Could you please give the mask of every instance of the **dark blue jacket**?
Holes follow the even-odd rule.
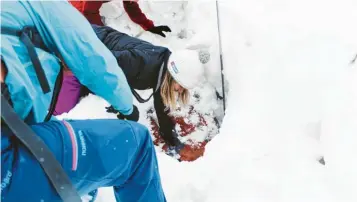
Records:
[[[127,34],[119,32],[112,28],[106,26],[102,26],[92,25],[93,28],[98,37],[107,47],[113,54],[117,60],[118,63],[124,72],[130,86],[135,89],[143,90],[151,88],[155,88],[157,83],[159,70],[161,66],[165,60],[166,55],[166,61],[171,53],[167,47],[156,46],[146,41],[133,37],[127,35]]]
[[[154,45],[146,41],[133,37],[127,35],[107,26],[102,26],[92,25],[93,28],[98,37],[107,47],[113,54],[124,73],[131,88],[140,90],[151,89],[149,88],[155,89],[157,84],[160,67],[164,63],[163,75],[166,73],[168,60],[171,53],[168,48]],[[160,93],[161,87],[154,94],[154,105],[160,126],[160,130],[166,142],[172,145],[175,145],[177,141],[172,131],[174,128],[174,124],[168,115],[168,111],[166,111]]]

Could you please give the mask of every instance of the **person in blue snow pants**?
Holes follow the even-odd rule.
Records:
[[[131,92],[125,76],[111,53],[97,37],[89,23],[78,11],[65,0],[56,1],[2,1],[0,14],[1,22],[1,92],[19,118],[31,127],[35,134],[39,136],[51,150],[69,177],[74,186],[82,196],[100,187],[113,186],[117,202],[166,201],[161,185],[155,151],[148,130],[143,126],[135,122],[119,120],[89,120],[60,122],[53,119],[49,122],[43,122],[48,112],[53,95],[56,78],[60,71],[61,64],[60,59],[79,81],[97,95],[103,98],[129,120],[138,120],[138,112],[133,105]],[[53,187],[39,163],[30,152],[1,121],[1,202],[37,202],[62,201]],[[29,42],[34,35],[22,31],[21,37],[4,31],[11,29],[17,31],[26,30],[27,27],[36,28],[48,51],[38,47],[30,49]],[[37,53],[37,57],[33,57],[30,50]],[[32,58],[38,58],[38,63],[33,63]],[[40,74],[35,70],[40,65]],[[42,162],[47,159],[38,159]]]
[[[166,201],[161,187],[156,156],[153,144],[148,130],[143,125],[129,121],[116,120],[90,120],[68,121],[54,121],[32,125],[31,127],[36,134],[40,136],[54,154],[67,173],[80,195],[83,195],[99,187],[113,186],[115,194],[116,200],[122,202],[129,202],[148,201],[152,202],[161,201]],[[20,144],[14,144],[11,140],[12,136],[10,131],[2,133],[2,164],[8,161],[12,161],[13,168],[3,168],[2,172],[5,177],[11,178],[11,183],[6,184],[6,180],[2,182],[1,186],[3,198],[3,202],[9,201],[10,202],[20,201],[33,202],[61,201],[58,195],[52,187],[40,165],[34,157],[29,153],[25,147]]]

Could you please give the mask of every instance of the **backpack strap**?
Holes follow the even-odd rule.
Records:
[[[43,69],[38,57],[34,44],[32,43],[33,33],[35,29],[34,27],[25,26],[22,30],[18,30],[14,28],[6,27],[1,27],[1,34],[17,36],[19,37],[26,47],[30,57],[31,61],[33,64],[39,83],[44,94],[45,94],[51,91],[50,87]]]
[[[43,141],[14,111],[2,93],[1,95],[1,115],[2,119],[11,130],[14,134],[34,156],[40,164],[47,176],[49,180],[63,201],[68,202],[81,202],[81,199],[76,190],[73,186],[69,178],[60,164],[56,159],[56,158],[47,146]]]
[[[60,61],[61,68],[60,69],[59,74],[58,74],[56,79],[53,93],[49,109],[44,121],[46,122],[50,120],[54,112],[55,108],[56,107],[59,95],[62,86],[63,78],[64,64]]]
[[[22,30],[18,30],[14,28],[5,27],[1,27],[1,34],[11,35],[20,37],[20,39],[25,45],[29,53],[30,57],[35,69],[35,71],[43,92],[45,93],[50,91],[48,82],[46,78],[42,67],[36,52],[34,48],[36,47],[40,48],[45,51],[55,55],[57,54],[50,52],[44,43],[36,28],[29,26],[25,26]],[[56,79],[54,90],[50,105],[48,112],[44,121],[46,122],[50,120],[55,109],[62,84],[63,76],[63,70],[64,66],[62,60],[57,56],[59,60],[61,66],[60,71]]]
[[[131,89],[133,95],[137,100],[139,103],[145,103],[149,101],[150,100],[154,93],[153,93],[146,99],[142,98],[139,94],[140,93],[137,93],[135,89],[131,87],[130,89]]]
[[[161,66],[159,71],[157,83],[153,93],[146,99],[143,99],[135,89],[131,87],[131,89],[132,93],[139,103],[144,103],[149,101],[153,95],[155,93],[159,90],[162,83],[162,78],[164,69],[167,69],[167,65],[170,54],[170,53],[168,50],[165,54],[164,59],[164,61]]]
[[[163,62],[160,68],[158,79],[156,86],[156,88],[155,88],[153,93],[146,99],[142,98],[139,94],[135,89],[131,87],[131,89],[132,93],[139,103],[144,103],[149,101],[153,95],[153,94],[157,92],[160,87],[161,83],[162,76],[164,67],[164,63]]]

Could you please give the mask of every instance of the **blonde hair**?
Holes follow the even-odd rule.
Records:
[[[161,92],[160,92],[164,105],[171,110],[176,108],[177,101],[181,104],[185,105],[188,104],[189,98],[189,92],[185,87],[182,93],[175,92],[174,85],[177,83],[168,71],[166,71],[161,87]]]

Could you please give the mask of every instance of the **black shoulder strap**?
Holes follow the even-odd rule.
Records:
[[[31,60],[34,66],[36,74],[42,89],[44,93],[50,92],[50,88],[43,69],[40,62],[34,47],[37,47],[49,52],[49,49],[45,45],[43,41],[36,28],[29,26],[25,26],[22,30],[18,30],[14,28],[5,27],[1,27],[1,34],[11,35],[20,37],[20,40],[23,42],[27,49]],[[56,106],[59,93],[62,85],[63,75],[63,64],[60,58],[58,57],[59,61],[60,59],[61,68],[56,80],[53,94],[49,109],[49,110],[44,121],[49,121],[54,111]],[[57,55],[54,53],[51,54]]]
[[[169,50],[168,52],[166,52],[164,57],[164,61],[161,66],[159,71],[157,83],[153,93],[146,99],[144,99],[138,94],[134,88],[131,88],[132,93],[139,103],[144,103],[149,101],[153,95],[155,93],[159,90],[162,82],[162,78],[164,69],[167,69],[167,65],[170,54]]]
[[[35,28],[27,26],[22,29],[23,30],[18,30],[14,28],[6,27],[1,27],[1,34],[17,36],[19,37],[26,47],[35,70],[40,85],[44,94],[45,94],[51,91],[50,87],[43,69],[35,49],[35,47],[31,39],[32,39]]]
[[[153,95],[153,94],[157,92],[160,87],[161,83],[162,74],[164,65],[164,64],[163,62],[160,68],[158,79],[156,86],[156,88],[155,88],[153,93],[146,99],[144,99],[138,94],[140,93],[137,93],[135,89],[131,87],[131,89],[132,93],[139,103],[144,103],[149,101]]]
[[[131,87],[131,90],[133,95],[137,100],[139,103],[145,103],[149,101],[153,95],[155,93],[153,93],[146,99],[142,98],[139,94],[140,93],[137,93],[135,89]]]
[[[49,109],[44,121],[46,122],[50,120],[54,112],[58,99],[60,91],[62,86],[63,76],[64,67],[62,62],[60,60],[60,63],[61,67],[58,75],[57,76],[56,80],[52,97]]]
[[[1,93],[1,116],[4,121],[14,134],[30,151],[33,154],[40,164],[48,177],[49,180],[52,184],[63,201],[68,202],[81,202],[81,198],[76,191],[67,175],[60,164],[45,143],[32,130],[14,111],[7,101],[5,97]]]

